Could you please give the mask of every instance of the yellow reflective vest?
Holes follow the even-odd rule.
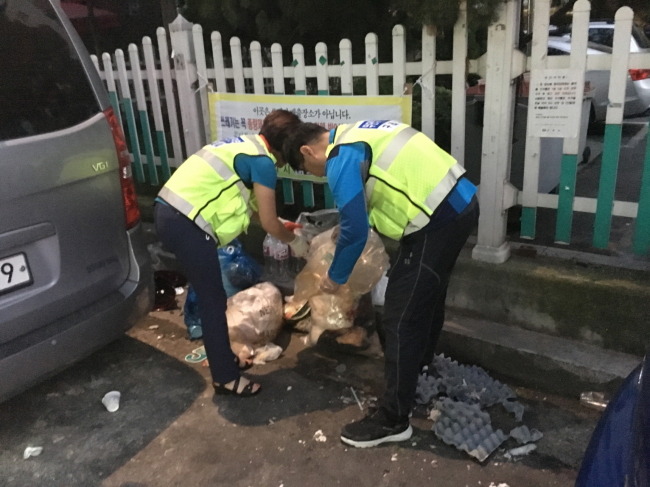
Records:
[[[363,121],[355,124],[343,125],[337,127],[333,143],[327,150],[331,151],[335,146],[359,142],[364,142],[371,148],[372,155],[365,181],[365,193],[367,202],[370,224],[383,234],[396,240],[421,229],[428,223],[432,214],[452,190],[465,170],[453,157],[439,147],[425,135],[405,124],[393,121]]]
[[[235,171],[234,164],[236,155],[266,156],[277,162],[268,150],[263,139],[256,135],[247,135],[216,142],[206,146],[191,156],[178,168],[160,191],[158,197],[192,220],[221,246],[225,246],[242,233],[247,230],[252,212],[257,210],[257,205],[252,191],[247,188]]]

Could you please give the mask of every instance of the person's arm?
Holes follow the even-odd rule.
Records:
[[[258,210],[257,215],[264,230],[271,235],[285,243],[289,244],[297,257],[305,257],[308,252],[309,247],[305,238],[299,235],[295,235],[292,231],[288,230],[278,218],[275,200],[275,190],[277,179],[276,167],[268,156],[250,161],[251,173],[251,178],[253,185],[253,192],[257,202]]]
[[[258,215],[263,229],[274,237],[285,243],[291,243],[296,237],[293,232],[289,231],[278,218],[276,210],[275,190],[254,181],[253,186],[253,190],[257,199],[259,208]]]
[[[363,182],[360,166],[361,161],[367,158],[365,146],[359,143],[337,147],[331,153],[327,163],[327,173],[328,181],[340,214],[340,233],[333,261],[328,272],[329,279],[338,285],[346,283],[364,248],[368,237],[369,225]],[[328,292],[327,286],[323,290]]]

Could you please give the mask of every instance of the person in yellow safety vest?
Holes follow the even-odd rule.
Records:
[[[269,234],[290,245],[296,256],[303,257],[308,253],[308,245],[305,239],[288,230],[277,217],[275,201],[276,165],[283,166],[282,145],[287,135],[302,122],[296,115],[286,110],[274,110],[264,120],[259,135],[245,135],[215,142],[202,148],[180,165],[158,194],[154,211],[154,217],[157,234],[163,245],[176,255],[179,265],[196,291],[203,332],[203,340],[216,394],[232,394],[244,397],[260,392],[260,385],[239,374],[248,364],[240,361],[231,350],[226,319],[227,297],[222,282],[217,246],[225,246],[240,234],[246,231],[253,213],[257,211],[262,226]]]
[[[366,243],[370,225],[385,236],[400,241],[399,249],[389,271],[382,324],[385,337],[385,370],[386,390],[377,411],[344,427],[341,436],[342,442],[357,447],[374,446],[385,442],[407,440],[412,434],[409,417],[414,401],[419,372],[431,362],[444,319],[444,306],[449,278],[456,260],[478,220],[479,212],[475,186],[465,178],[463,167],[425,135],[403,123],[383,120],[353,123],[328,131],[316,124],[305,123],[295,129],[284,143],[285,160],[296,170],[304,170],[318,176],[326,176],[340,214],[341,228],[333,261],[320,286],[323,292],[334,293],[346,282]]]

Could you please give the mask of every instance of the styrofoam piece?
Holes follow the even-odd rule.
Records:
[[[500,430],[493,431],[489,414],[481,410],[478,404],[470,404],[454,401],[448,398],[444,398],[436,404],[436,408],[441,412],[441,416],[436,422],[433,429],[437,437],[446,443],[466,452],[483,463],[508,437]]]
[[[512,430],[511,429],[510,436],[513,438],[520,444],[525,444],[537,441],[543,437],[543,433],[536,429],[529,430],[527,426],[523,425]]]
[[[502,402],[505,409],[509,412],[515,415],[516,422],[521,422],[523,419],[524,410],[524,406],[520,403],[516,401],[509,401],[507,400]]]
[[[506,385],[494,379],[481,367],[463,365],[442,355],[436,355],[429,369],[435,369],[440,379],[437,385],[438,389],[453,399],[464,402],[479,403],[483,406],[488,407],[507,400],[516,398],[515,393]]]
[[[426,374],[421,374],[418,378],[418,383],[416,391],[416,402],[419,404],[428,404],[434,398],[438,396],[439,390],[440,379]]]

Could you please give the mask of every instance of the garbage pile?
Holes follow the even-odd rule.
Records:
[[[325,330],[337,330],[353,327],[355,314],[361,296],[370,292],[380,280],[389,263],[389,257],[381,240],[376,232],[370,230],[366,245],[352,272],[347,283],[339,287],[335,294],[327,294],[320,291],[320,282],[328,271],[333,260],[340,227],[336,226],[314,237],[311,242],[310,251],[305,267],[295,278],[294,295],[288,298],[285,308],[285,318],[290,319],[298,312],[308,306],[312,314],[299,322],[295,328],[309,333],[305,340],[307,345],[314,345]]]
[[[539,440],[543,435],[536,429],[529,430],[524,424],[511,430],[507,435],[500,429],[493,430],[490,414],[486,409],[499,404],[514,416],[516,423],[523,422],[524,406],[516,400],[516,394],[506,385],[494,379],[482,368],[475,366],[465,366],[442,355],[436,355],[432,363],[419,377],[416,395],[416,402],[431,409],[429,417],[434,421],[433,430],[437,437],[447,444],[452,445],[480,461],[484,461],[509,438],[513,438],[526,447],[510,450],[506,455],[512,457],[526,454],[536,448],[532,443]]]

